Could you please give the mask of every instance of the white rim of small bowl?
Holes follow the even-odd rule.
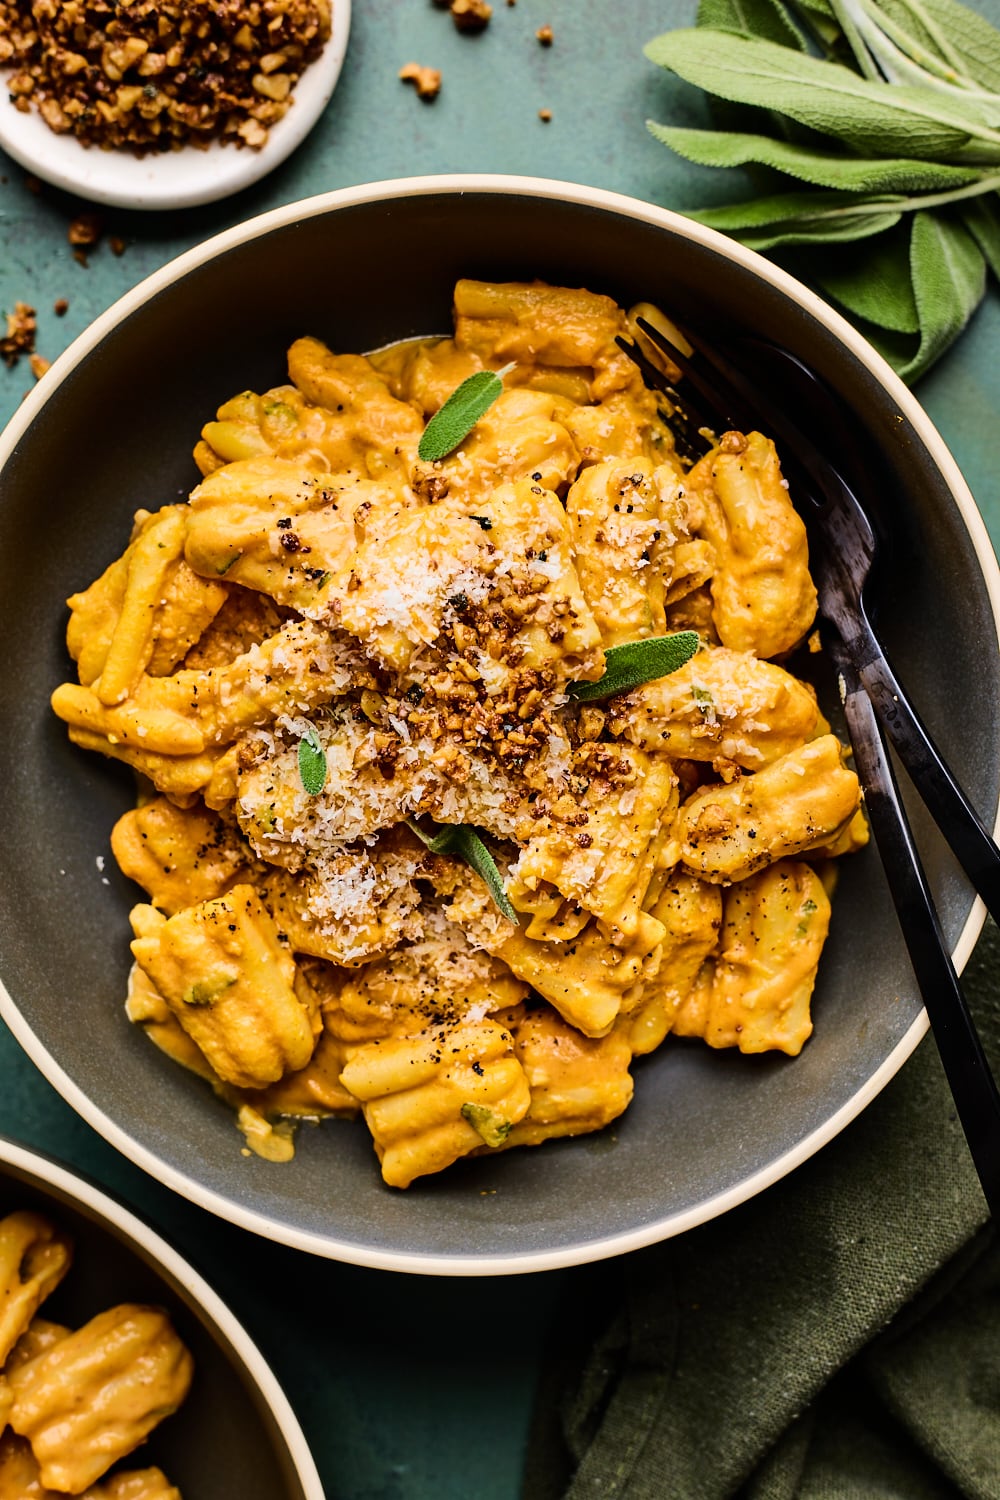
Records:
[[[84,1178],[49,1157],[0,1136],[0,1163],[19,1169],[60,1192],[80,1206],[91,1210],[145,1251],[157,1267],[163,1269],[179,1283],[229,1342],[273,1415],[301,1483],[306,1500],[325,1500],[324,1488],[301,1427],[270,1366],[241,1323],[203,1277],[151,1227],[124,1206]],[[58,1204],[52,1210],[58,1216]]]
[[[256,182],[283,162],[301,143],[319,119],[330,100],[342,69],[350,32],[351,0],[333,0],[331,35],[319,57],[304,70],[292,94],[292,107],[270,130],[266,144],[259,150],[214,142],[204,149],[195,146],[139,157],[126,150],[84,146],[72,135],[59,135],[49,129],[35,107],[24,114],[8,103],[0,72],[0,148],[30,173],[76,196],[100,204],[139,210],[178,210],[221,200]]]
[[[821,299],[766,259],[723,235],[677,213],[610,191],[555,180],[494,174],[446,174],[387,180],[340,189],[278,208],[221,233],[177,257],[128,292],[78,336],[42,378],[0,436],[0,471],[50,394],[110,330],[151,298],[209,259],[278,228],[338,209],[379,201],[440,193],[492,193],[554,199],[607,211],[680,234],[750,270],[790,298],[833,333],[882,384],[921,439],[949,486],[976,552],[990,601],[1000,650],[1000,571],[986,527],[959,467],[925,410],[886,362],[849,323]],[[370,1248],[277,1224],[169,1166],[136,1142],[77,1087],[35,1037],[0,979],[0,1015],[41,1072],[79,1114],[127,1158],[196,1204],[261,1236],[326,1258],[373,1268],[430,1275],[461,1276],[520,1274],[589,1263],[658,1243],[723,1214],[777,1182],[831,1140],[876,1097],[905,1062],[929,1027],[923,1010],[880,1067],[834,1115],[787,1152],[733,1188],[686,1211],[641,1228],[550,1251],[485,1257],[424,1255]],[[951,956],[959,973],[964,969],[985,921],[986,908],[977,896]],[[1000,834],[1000,806],[993,827]]]

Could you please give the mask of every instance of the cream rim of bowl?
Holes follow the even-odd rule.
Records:
[[[305,68],[293,91],[291,108],[271,129],[261,150],[214,142],[205,148],[193,146],[140,157],[127,150],[85,146],[73,135],[53,133],[35,108],[23,113],[6,100],[6,89],[0,90],[0,148],[28,172],[57,187],[94,203],[138,210],[177,210],[221,200],[251,185],[282,163],[303,141],[328,105],[343,66],[350,30],[351,0],[333,0],[331,34],[320,56]]]
[[[344,208],[417,196],[474,193],[553,199],[634,219],[692,240],[769,283],[826,328],[876,377],[920,438],[950,489],[977,557],[1000,641],[1000,570],[984,520],[953,456],[926,412],[888,364],[841,315],[775,265],[718,232],[674,212],[614,192],[555,180],[499,174],[447,174],[388,180],[336,190],[272,210],[221,233],[177,257],[131,290],[78,336],[26,398],[0,437],[0,470],[58,382],[62,382],[112,329],[145,303],[216,256],[289,225]],[[45,1077],[92,1127],[131,1161],[196,1204],[259,1235],[323,1257],[379,1269],[431,1275],[468,1276],[529,1273],[597,1261],[663,1241],[725,1213],[781,1179],[840,1133],[883,1089],[915,1049],[930,1025],[923,1009],[885,1060],[841,1108],[786,1152],[732,1188],[685,1211],[637,1228],[553,1250],[519,1254],[449,1256],[378,1249],[277,1223],[254,1208],[204,1186],[142,1146],[79,1089],[33,1033],[0,980],[0,1015]],[[964,969],[983,927],[987,909],[977,896],[951,955],[958,973]],[[993,832],[1000,836],[1000,807]]]
[[[226,1304],[196,1270],[152,1228],[123,1205],[83,1177],[45,1155],[0,1137],[0,1166],[8,1166],[48,1188],[52,1188],[96,1219],[100,1229],[113,1224],[132,1246],[142,1250],[154,1269],[173,1278],[188,1294],[232,1348],[244,1370],[272,1414],[302,1487],[305,1500],[325,1500],[325,1490],[301,1428],[288,1400],[260,1350]],[[51,1211],[58,1217],[58,1202]]]

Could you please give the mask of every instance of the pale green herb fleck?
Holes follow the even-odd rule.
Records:
[[[461,1115],[476,1131],[488,1146],[496,1148],[504,1144],[512,1128],[512,1122],[506,1120],[487,1107],[468,1102],[461,1106]]]

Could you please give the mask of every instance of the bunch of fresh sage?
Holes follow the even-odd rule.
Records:
[[[694,212],[691,216],[779,259],[842,307],[908,382],[920,376],[960,334],[985,293],[987,269],[1000,274],[1000,31],[957,0],[700,0],[696,27],[669,32],[647,44],[647,57],[715,98],[724,129],[692,129],[647,122],[654,137],[699,165],[751,168],[760,192],[745,202]]]

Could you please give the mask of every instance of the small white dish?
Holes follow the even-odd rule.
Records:
[[[260,150],[215,142],[206,148],[191,146],[161,154],[138,156],[126,150],[83,146],[74,136],[55,134],[34,108],[23,114],[8,101],[0,73],[0,148],[33,175],[57,187],[93,202],[138,210],[176,210],[224,199],[257,181],[283,162],[305,138],[328,104],[342,69],[350,30],[351,0],[333,0],[331,35],[320,57],[306,68],[294,90],[292,108],[270,131],[268,140]]]

